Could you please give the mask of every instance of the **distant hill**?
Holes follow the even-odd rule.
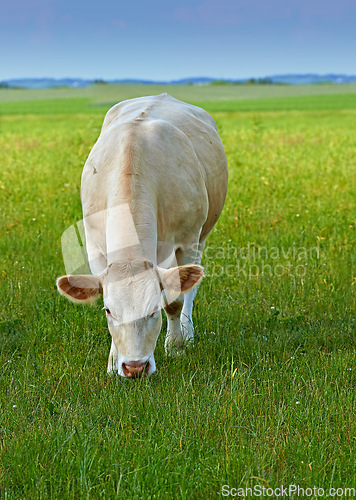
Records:
[[[60,79],[50,78],[34,78],[10,79],[0,82],[0,87],[5,88],[27,88],[34,89],[64,87],[69,87],[73,88],[80,87],[87,87],[94,84],[160,84],[165,85],[169,84],[176,85],[194,85],[225,84],[244,84],[248,83],[271,84],[306,85],[329,83],[339,84],[352,83],[356,83],[356,75],[330,74],[323,75],[313,74],[286,74],[284,75],[276,75],[259,78],[241,79],[237,80],[229,79],[221,79],[205,77],[195,77],[169,81],[161,81],[130,79],[118,79],[105,81],[100,79],[94,80],[77,78],[64,78]]]
[[[352,83],[356,83],[356,75],[332,74],[321,75],[315,74],[302,74],[298,75],[289,74],[285,75],[275,75],[271,77],[273,83],[279,83],[297,85],[306,85],[315,84],[332,83],[339,84]]]

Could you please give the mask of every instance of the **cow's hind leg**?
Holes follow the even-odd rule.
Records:
[[[180,295],[175,301],[169,304],[165,304],[164,307],[167,317],[167,334],[165,342],[165,347],[166,351],[170,351],[175,348],[181,348],[184,343],[184,338],[183,338],[180,320],[182,310],[184,301],[184,296]]]
[[[198,285],[194,289],[188,292],[184,296],[184,302],[180,319],[181,323],[182,332],[185,342],[193,343],[194,337],[194,328],[192,319],[193,303],[198,290]]]
[[[194,328],[192,319],[193,303],[198,290],[199,284],[191,290],[180,296],[172,303],[166,306],[165,309],[167,315],[168,325],[167,334],[165,344],[166,351],[175,348],[181,348],[186,345],[193,343],[194,335]],[[191,263],[200,264],[205,243],[204,241],[197,245],[192,245],[193,251],[177,254],[177,259],[178,265],[190,264]]]

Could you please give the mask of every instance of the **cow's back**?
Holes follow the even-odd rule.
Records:
[[[197,107],[174,98],[166,93],[156,96],[149,96],[126,100],[119,103],[112,107],[108,112],[105,118],[102,128],[102,133],[114,123],[144,119],[157,120],[165,120],[185,133],[190,135],[194,127],[199,128],[200,125],[212,127],[216,132],[216,125],[211,115],[201,108]]]

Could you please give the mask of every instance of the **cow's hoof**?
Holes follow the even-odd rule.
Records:
[[[173,358],[178,358],[186,355],[186,351],[184,347],[185,346],[176,347],[174,346],[170,346],[165,348],[166,355]]]
[[[165,347],[165,351],[167,355],[173,357],[177,358],[178,357],[185,356],[187,352],[187,349],[191,348],[194,344],[194,340],[193,338],[189,338],[187,339],[182,339],[178,342],[174,343],[168,342],[166,340]]]

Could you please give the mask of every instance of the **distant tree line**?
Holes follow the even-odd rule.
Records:
[[[251,78],[247,80],[241,81],[218,80],[214,80],[209,84],[212,85],[240,85],[247,84],[254,85],[252,84],[265,85],[270,85],[274,84],[274,83],[271,78],[267,77],[263,78]]]
[[[247,81],[246,83],[253,84],[273,84],[273,82],[271,78],[267,77],[263,78],[260,78],[256,79],[252,78]]]

